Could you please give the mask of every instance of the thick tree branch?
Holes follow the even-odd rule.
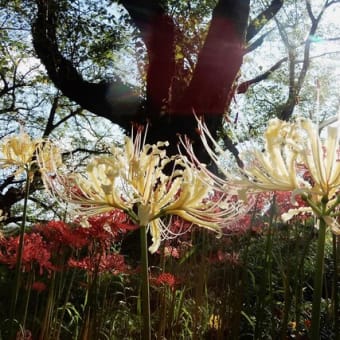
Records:
[[[185,92],[178,111],[191,112],[190,108],[193,108],[198,115],[223,115],[225,109],[228,104],[228,99],[231,95],[233,91],[233,85],[243,60],[244,48],[244,38],[249,16],[249,0],[219,0],[213,12],[209,30],[204,45],[199,54],[197,64],[192,79],[188,88]]]
[[[99,116],[105,117],[119,124],[124,128],[129,128],[131,118],[127,118],[126,115],[135,116],[139,102],[139,99],[134,90],[129,87],[118,78],[112,83],[103,82],[99,83],[92,83],[84,80],[72,63],[63,56],[58,49],[56,32],[57,28],[57,20],[58,6],[56,1],[52,0],[36,0],[38,8],[36,19],[32,26],[33,45],[38,56],[44,65],[50,78],[63,94],[83,107]]]
[[[147,49],[149,61],[147,75],[147,93],[146,110],[148,115],[152,118],[157,118],[163,107],[167,103],[169,96],[169,91],[175,70],[175,26],[172,18],[167,15],[160,1],[148,0],[150,1],[130,0],[122,0],[121,3],[126,9],[140,32]]]
[[[260,46],[261,46],[264,41],[265,37],[274,30],[272,29],[263,34],[248,46],[247,47],[245,50],[245,54],[246,54],[254,50]]]
[[[54,128],[54,120],[57,109],[59,105],[59,97],[58,95],[54,97],[52,105],[50,111],[49,115],[45,128],[43,135],[43,137],[48,137],[51,132]]]
[[[246,41],[249,42],[253,37],[257,35],[260,30],[266,25],[268,21],[274,17],[281,8],[283,4],[284,0],[272,0],[271,4],[254,19],[249,24],[246,36]]]
[[[286,57],[280,60],[271,67],[268,70],[257,76],[252,79],[245,81],[239,85],[237,89],[237,93],[241,94],[246,92],[247,91],[249,87],[262,81],[266,79],[284,63],[287,62],[288,58]]]
[[[289,77],[289,84],[290,82],[288,98],[285,105],[283,109],[279,114],[279,118],[283,120],[289,120],[293,112],[294,108],[296,104],[296,100],[302,88],[310,63],[310,52],[312,40],[310,37],[314,36],[317,30],[319,23],[326,8],[326,4],[324,4],[319,13],[316,17],[312,12],[309,0],[306,0],[307,11],[309,15],[311,21],[311,25],[305,44],[302,65],[298,75],[296,77],[296,71],[295,67],[296,61],[296,55],[295,46],[291,46],[288,37],[284,31],[282,27],[281,30],[279,25],[280,32],[289,54],[289,68],[290,72]]]

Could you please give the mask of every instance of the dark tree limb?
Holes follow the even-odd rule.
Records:
[[[254,50],[260,46],[261,46],[264,41],[265,37],[270,33],[272,32],[272,30],[268,30],[270,31],[266,32],[263,34],[252,43],[245,49],[245,54],[249,53]]]
[[[310,1],[306,0],[305,2],[307,9],[308,14],[311,22],[311,26],[305,43],[303,59],[301,68],[297,76],[295,67],[296,63],[296,56],[295,47],[290,44],[288,37],[285,33],[284,29],[278,25],[280,32],[282,38],[288,50],[289,66],[289,92],[287,100],[283,109],[279,114],[278,117],[283,120],[289,120],[293,113],[296,103],[297,98],[302,88],[310,63],[310,52],[312,41],[311,37],[315,35],[317,29],[323,14],[328,5],[326,1],[317,16],[314,15],[311,8]]]
[[[147,95],[146,108],[147,115],[153,118],[157,117],[162,110],[162,107],[168,102],[171,83],[175,72],[175,26],[172,18],[166,14],[165,10],[160,1],[156,1],[122,0],[121,4],[125,7],[134,23],[140,32],[147,49],[148,59],[147,82],[146,97]]]
[[[266,79],[276,70],[284,63],[287,62],[288,58],[286,57],[284,58],[283,58],[276,63],[270,68],[268,70],[257,76],[252,79],[245,81],[239,85],[237,89],[237,93],[241,94],[246,92],[247,91],[249,87],[262,81]]]
[[[3,214],[10,218],[11,215],[11,207],[16,203],[22,199],[24,198],[24,194],[23,189],[19,187],[13,186],[12,185],[15,181],[14,176],[9,176],[0,186],[1,187],[1,191],[3,191],[7,189],[4,193],[0,193],[0,209],[2,210]]]
[[[236,89],[236,81],[245,51],[245,41],[248,25],[250,0],[219,0],[214,8],[206,40],[198,56],[197,62],[190,82],[178,96],[170,96],[172,83],[175,73],[175,50],[176,32],[174,22],[167,14],[162,5],[164,1],[148,0],[121,0],[120,2],[127,10],[133,23],[138,29],[147,49],[149,61],[147,76],[147,92],[143,110],[138,110],[139,98],[132,90],[118,79],[114,82],[92,83],[84,79],[73,64],[63,56],[58,47],[57,31],[59,4],[56,0],[35,0],[37,5],[37,16],[32,26],[33,42],[37,54],[45,66],[51,80],[61,92],[83,108],[99,116],[105,117],[129,131],[131,121],[144,122],[148,117],[150,125],[147,141],[151,143],[161,140],[169,140],[172,149],[169,153],[177,152],[176,145],[176,133],[185,134],[197,142],[199,138],[195,132],[196,123],[192,113],[205,116],[209,128],[214,137],[232,97]],[[267,11],[262,13],[270,19],[280,7],[281,1],[273,0]],[[202,149],[202,161],[208,160]]]
[[[189,86],[185,92],[179,106],[178,111],[190,112],[190,108],[193,108],[198,115],[223,115],[228,102],[228,97],[231,97],[234,82],[243,60],[244,48],[244,37],[248,22],[249,10],[249,0],[219,0],[213,12],[210,27],[204,44],[198,56],[197,64],[191,81]]]
[[[246,41],[248,42],[258,34],[258,33],[268,22],[270,20],[274,17],[281,8],[284,2],[284,0],[272,0],[271,4],[254,19],[251,21],[248,27],[246,37]]]
[[[53,0],[36,0],[38,10],[36,19],[32,26],[33,45],[38,56],[44,65],[50,78],[58,88],[62,91],[64,95],[76,102],[84,108],[100,116],[113,120],[124,128],[129,129],[131,119],[127,119],[126,116],[135,116],[139,103],[139,99],[135,91],[118,79],[111,83],[106,82],[94,83],[89,82],[84,79],[71,62],[64,57],[59,50],[56,37],[58,7],[57,2]]]
[[[235,158],[235,159],[237,163],[240,168],[243,168],[244,165],[240,157],[239,152],[235,144],[228,135],[224,135],[223,138],[223,142],[226,149],[230,151]]]
[[[43,135],[43,137],[48,137],[51,132],[54,128],[54,120],[57,109],[59,105],[59,97],[58,95],[54,97],[52,104],[47,122],[45,128]]]
[[[59,107],[59,103],[60,97],[58,93],[54,98],[52,104],[43,135],[43,137],[48,137],[54,129],[66,122],[69,119],[81,113],[84,110],[80,107],[78,107],[70,112],[69,114],[63,117],[63,118],[56,122],[54,122],[55,116]]]

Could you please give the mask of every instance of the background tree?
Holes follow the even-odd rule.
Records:
[[[246,118],[247,132],[256,133],[269,117],[276,116],[289,120],[297,103],[302,111],[311,111],[310,100],[316,97],[315,78],[321,82],[320,100],[332,107],[329,100],[329,89],[336,83],[317,75],[319,71],[307,72],[311,66],[323,67],[316,57],[320,39],[337,42],[336,27],[328,27],[323,20],[331,10],[339,7],[339,1],[321,0],[316,2],[288,0],[256,1],[242,0],[142,1],[132,0],[95,2],[88,0],[71,1],[39,0],[11,1],[0,1],[1,36],[2,40],[0,105],[2,125],[1,136],[13,133],[22,121],[35,136],[50,136],[72,142],[68,150],[76,150],[86,157],[86,151],[103,149],[110,136],[118,134],[112,123],[117,124],[128,133],[131,128],[131,122],[150,123],[148,141],[170,140],[172,152],[176,152],[177,133],[187,134],[199,145],[193,112],[203,115],[214,137],[225,121],[227,129],[232,121],[238,121],[241,115]],[[9,174],[3,174],[1,198],[9,207],[22,198],[20,183],[14,183]],[[222,135],[227,146],[237,157],[237,152],[230,134]],[[208,162],[206,155],[198,146],[197,151],[202,160]]]
[[[176,61],[176,48],[180,51],[181,35],[185,35],[176,24],[176,16],[171,16],[166,1],[119,1],[128,13],[128,19],[134,27],[138,29],[138,35],[135,39],[143,43],[148,60],[146,79],[146,92],[142,98],[136,96],[139,92],[123,83],[118,77],[111,81],[96,82],[85,80],[83,75],[69,57],[65,56],[58,43],[58,33],[65,28],[61,24],[68,3],[57,3],[53,1],[36,1],[37,13],[32,29],[35,51],[45,66],[50,78],[63,93],[84,108],[100,116],[106,117],[129,131],[131,120],[142,123],[148,120],[152,126],[148,137],[151,142],[166,138],[175,148],[176,142],[176,133],[187,133],[195,140],[195,122],[192,115],[193,110],[200,115],[204,114],[212,130],[216,131],[227,108],[234,90],[235,81],[241,66],[247,40],[252,39],[265,23],[275,15],[282,5],[282,1],[273,1],[248,24],[250,7],[249,0],[237,1],[233,0],[211,2],[211,20],[201,48],[197,53],[194,68],[187,83],[174,80],[182,78],[180,73],[185,73],[186,65]],[[189,2],[188,8],[198,6],[198,2]]]

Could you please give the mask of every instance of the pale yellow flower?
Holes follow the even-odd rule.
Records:
[[[322,218],[332,228],[333,232],[339,233],[338,225],[332,217],[340,200],[335,196],[339,195],[340,181],[339,138],[339,127],[328,127],[326,135],[322,140],[319,135],[318,127],[309,120],[301,118],[291,123],[275,119],[271,120],[264,135],[264,151],[254,147],[244,152],[240,156],[244,164],[243,168],[233,174],[228,167],[220,167],[219,158],[224,152],[210,134],[205,124],[198,120],[199,128],[201,132],[201,139],[212,159],[223,173],[225,178],[221,178],[211,175],[219,186],[240,187],[242,191],[249,193],[259,191],[293,191],[292,199],[295,203],[295,196],[302,195],[307,202],[309,206],[289,211],[282,219],[287,220],[300,213],[313,212],[318,218]]]
[[[46,189],[53,193],[55,192],[55,188],[53,188],[54,183],[58,181],[52,179],[58,176],[58,171],[63,167],[65,168],[64,164],[63,164],[61,151],[57,145],[51,141],[47,140],[43,140],[37,145],[35,155],[37,165],[43,182]]]
[[[58,146],[57,146],[52,142],[48,140],[45,140],[38,143],[36,150],[36,156],[39,167],[40,172],[44,173],[48,173],[55,172],[59,167],[63,165],[62,157],[61,152]]]
[[[317,126],[308,119],[300,119],[292,123],[282,122],[278,120],[271,121],[265,135],[266,144],[265,151],[262,153],[255,149],[249,152],[253,155],[254,163],[247,163],[244,172],[247,181],[257,188],[265,190],[294,191],[313,195],[313,199],[317,204],[323,197],[330,201],[339,190],[340,184],[340,163],[338,158],[339,142],[339,134],[338,127],[328,127],[327,133],[323,139],[320,138]]]
[[[240,153],[240,157],[244,164],[244,168],[235,167],[232,162],[225,164],[220,159],[229,159],[233,156],[228,155],[211,135],[205,123],[198,119],[198,128],[201,133],[201,139],[205,148],[223,176],[217,176],[206,170],[208,174],[214,181],[217,187],[228,191],[234,188],[243,197],[244,192],[265,191],[270,191],[274,190],[283,191],[291,191],[299,187],[305,187],[309,185],[299,174],[298,154],[300,147],[295,132],[290,124],[276,119],[270,121],[268,128],[264,134],[265,148],[263,151],[256,148],[249,149]],[[198,159],[194,159],[193,152],[187,142],[182,139],[182,144],[190,155],[194,163],[199,164]]]
[[[255,147],[242,152],[240,156],[245,165],[236,175],[230,172],[228,167],[222,167],[219,162],[219,158],[224,152],[212,138],[204,124],[199,121],[199,127],[202,132],[202,140],[211,157],[225,176],[225,179],[238,184],[249,190],[276,191],[288,191],[301,190],[305,192],[315,194],[322,197],[327,196],[330,200],[337,191],[340,185],[340,163],[338,159],[339,132],[337,127],[328,127],[327,134],[323,142],[319,136],[317,127],[309,119],[300,119],[292,123],[274,119],[269,122],[268,127],[264,135],[264,150]],[[305,175],[310,175],[312,180],[308,181]],[[210,147],[208,142],[212,142],[215,150]]]
[[[32,169],[32,165],[37,164],[40,168],[41,173],[53,171],[61,164],[61,155],[58,148],[50,141],[42,139],[33,139],[21,129],[19,135],[6,138],[3,141],[0,145],[0,164],[3,168],[12,167],[17,167],[15,174],[16,178],[25,170],[30,172]]]
[[[296,132],[292,124],[276,119],[270,121],[267,129],[264,135],[265,145],[264,152],[256,148],[251,149],[246,152],[241,153],[241,157],[244,163],[244,167],[241,171],[244,179],[240,182],[250,189],[266,191],[292,191],[298,188],[305,188],[311,186],[302,177],[299,157],[301,150],[299,140],[299,136]]]
[[[194,168],[189,167],[182,156],[167,157],[165,149],[167,143],[160,142],[154,145],[144,144],[140,130],[134,139],[126,137],[124,147],[113,147],[110,155],[95,158],[88,164],[85,173],[75,173],[63,179],[61,183],[65,186],[64,199],[75,206],[75,211],[80,215],[92,215],[116,209],[124,210],[138,225],[148,227],[152,237],[152,244],[148,251],[154,253],[159,247],[161,240],[175,237],[169,226],[173,215],[179,216],[189,222],[219,233],[225,217],[235,215],[239,204],[223,205],[210,199],[212,190],[204,173]],[[172,168],[171,174],[167,174],[165,166]]]
[[[309,119],[299,119],[296,124],[296,130],[304,134],[304,139],[303,152],[301,152],[301,158],[312,179],[312,184],[311,193],[319,196],[319,199],[326,196],[329,200],[339,191],[340,185],[340,161],[338,157],[339,147],[339,128],[330,126],[327,129],[327,133],[323,142],[320,138],[317,127]]]
[[[7,217],[3,210],[1,208],[0,211],[0,223],[6,220],[7,218]]]
[[[322,218],[334,233],[338,234],[340,229],[338,224],[332,215],[338,207],[339,202],[338,198],[340,186],[340,160],[338,159],[339,145],[339,131],[338,127],[328,126],[326,134],[322,140],[319,135],[318,127],[307,119],[299,119],[293,125],[296,133],[300,136],[300,143],[301,149],[300,156],[301,162],[305,170],[305,177],[309,177],[310,187],[302,189],[295,190],[295,195],[300,194],[305,195],[307,202],[310,206],[310,211],[314,213],[317,217]],[[291,211],[285,218],[292,216],[296,213],[300,212],[301,208],[296,211]],[[325,208],[321,209],[322,205]]]
[[[37,145],[41,140],[32,140],[30,136],[22,130],[18,136],[12,136],[4,139],[0,145],[0,166],[4,168],[13,166],[18,168],[15,174],[17,176],[21,174],[25,169],[29,169],[33,161],[32,159]]]

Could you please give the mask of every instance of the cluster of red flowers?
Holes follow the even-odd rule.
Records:
[[[122,273],[127,272],[128,268],[124,260],[124,256],[116,253],[105,253],[101,254],[97,253],[93,256],[87,256],[79,260],[72,258],[69,259],[68,264],[71,267],[81,268],[82,269],[91,272],[96,272],[100,273],[105,272],[109,272],[116,275]]]
[[[240,263],[240,258],[238,253],[234,252],[229,252],[220,250],[216,250],[218,251],[209,258],[209,262],[212,264],[225,264],[227,263],[234,266],[235,265],[239,265]]]
[[[25,272],[29,272],[38,266],[39,270],[39,274],[42,275],[44,270],[50,271],[56,269],[50,261],[51,257],[51,253],[48,247],[46,242],[40,234],[33,232],[25,235],[24,243],[23,248],[24,249],[22,257],[22,270]],[[0,241],[0,262],[9,265],[10,268],[14,268],[16,264],[18,253],[19,237],[10,237],[7,239],[3,237]]]
[[[98,270],[100,272],[105,271],[109,271],[115,274],[126,271],[126,267],[123,256],[115,253],[112,249],[114,244],[119,240],[120,235],[129,230],[137,228],[129,220],[125,214],[119,211],[114,211],[89,218],[89,227],[85,228],[79,225],[79,223],[69,224],[59,221],[51,221],[44,225],[40,224],[33,227],[31,231],[25,234],[24,240],[22,260],[22,272],[29,272],[38,267],[38,272],[40,276],[46,271],[49,273],[56,270],[60,270],[60,259],[66,258],[64,265],[68,265],[72,267],[78,267],[90,271]],[[19,236],[11,237],[0,239],[0,263],[7,264],[10,268],[14,268],[16,264],[18,254]],[[84,253],[86,256],[74,258],[69,256],[76,253]],[[73,250],[80,250],[87,249],[83,252],[76,252]]]
[[[46,284],[44,282],[40,281],[36,281],[32,284],[31,288],[33,291],[40,292],[44,291],[46,288]]]
[[[82,227],[73,227],[61,221],[51,221],[44,225],[36,225],[33,230],[40,233],[47,241],[51,250],[55,252],[60,252],[62,248],[66,246],[75,249],[79,249],[85,246],[88,242],[86,235],[82,231]]]
[[[306,202],[304,202],[300,196],[301,195],[298,195],[294,198],[296,202],[296,205],[293,205],[292,200],[292,192],[276,192],[275,195],[276,204],[277,208],[277,213],[279,216],[283,214],[284,213],[288,212],[289,209],[295,209],[298,207],[302,207],[306,206]]]
[[[156,286],[166,286],[171,288],[174,289],[177,283],[178,285],[179,281],[173,274],[165,272],[164,272],[155,277],[151,277],[150,280],[151,284],[155,285]]]

